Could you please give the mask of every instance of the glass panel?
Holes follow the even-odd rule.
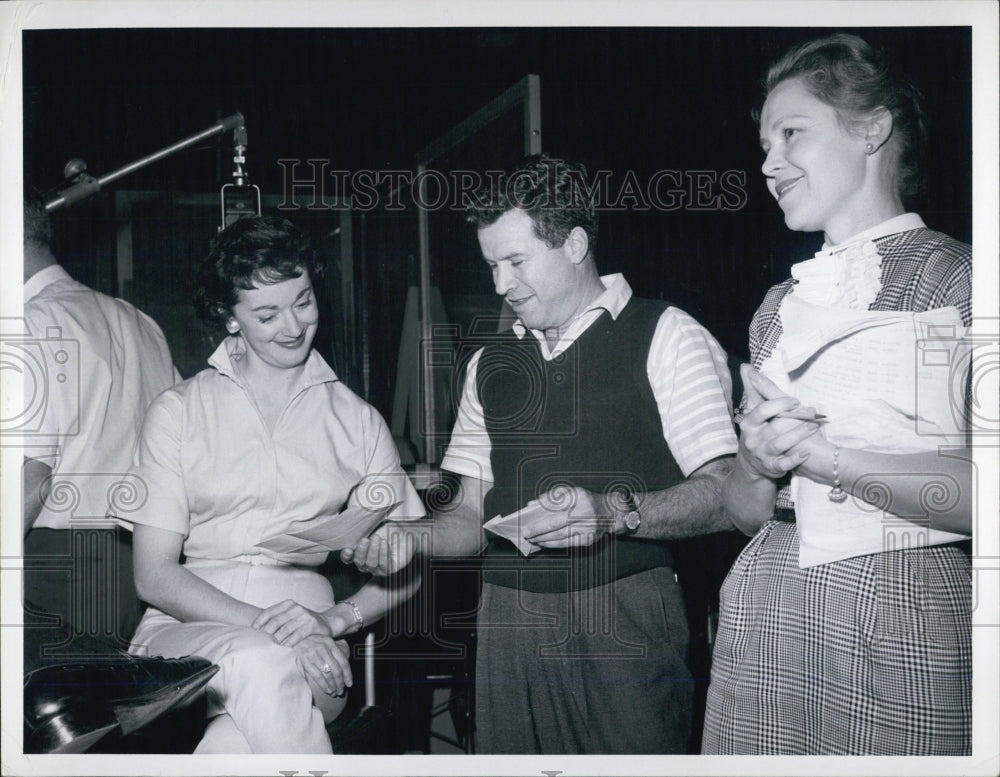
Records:
[[[431,306],[430,324],[422,328],[421,389],[421,431],[424,459],[432,463],[440,460],[449,437],[457,410],[466,363],[476,349],[461,347],[473,334],[494,333],[512,320],[494,289],[489,273],[482,260],[474,228],[465,221],[465,204],[478,186],[497,179],[496,173],[519,163],[531,148],[540,148],[540,125],[537,106],[538,78],[530,75],[455,129],[423,153],[421,173],[424,185],[413,192],[426,219],[426,265],[421,282],[423,306]]]

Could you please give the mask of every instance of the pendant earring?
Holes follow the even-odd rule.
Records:
[[[874,153],[875,149],[874,145],[871,143],[867,143],[865,147],[865,151],[866,155],[871,155]]]
[[[234,319],[229,319],[226,323],[226,328],[229,334],[234,335],[238,333],[240,329],[238,322]]]

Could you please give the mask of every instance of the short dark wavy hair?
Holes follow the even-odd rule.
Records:
[[[582,227],[586,232],[591,253],[595,247],[598,235],[598,220],[586,167],[582,164],[543,154],[528,156],[518,167],[504,172],[498,177],[490,175],[490,182],[479,189],[470,199],[465,218],[479,229],[492,225],[505,213],[514,209],[521,209],[532,219],[535,234],[552,249],[562,245],[574,227]]]
[[[51,248],[53,240],[53,227],[51,218],[42,201],[34,196],[26,195],[24,199],[23,216],[24,222],[23,239],[24,245],[32,245],[42,248]]]
[[[813,96],[835,109],[843,124],[849,130],[863,117],[881,106],[889,110],[893,119],[893,128],[887,149],[893,152],[895,165],[894,183],[904,201],[916,195],[924,188],[920,165],[927,141],[927,123],[923,96],[913,84],[895,77],[885,53],[874,48],[860,37],[843,32],[799,44],[771,65],[763,81],[764,98],[782,82],[791,78],[800,78]],[[760,114],[758,109],[755,117],[758,122]]]
[[[206,325],[215,326],[225,323],[238,299],[238,291],[276,283],[300,276],[306,270],[315,285],[322,276],[323,265],[300,231],[288,220],[273,216],[255,216],[240,219],[223,230],[211,241],[209,251],[199,265],[197,276],[198,287],[194,301],[198,316]]]

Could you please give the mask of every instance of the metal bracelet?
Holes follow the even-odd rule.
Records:
[[[355,602],[351,600],[342,600],[341,603],[348,605],[352,608],[358,630],[362,629],[364,626],[364,618],[359,608]]]

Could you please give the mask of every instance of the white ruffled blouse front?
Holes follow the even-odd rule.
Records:
[[[860,310],[867,310],[881,290],[881,259],[874,241],[879,237],[926,226],[917,214],[907,213],[890,219],[835,246],[824,246],[813,258],[793,265],[790,273],[797,282],[793,292],[801,299],[822,306]]]

